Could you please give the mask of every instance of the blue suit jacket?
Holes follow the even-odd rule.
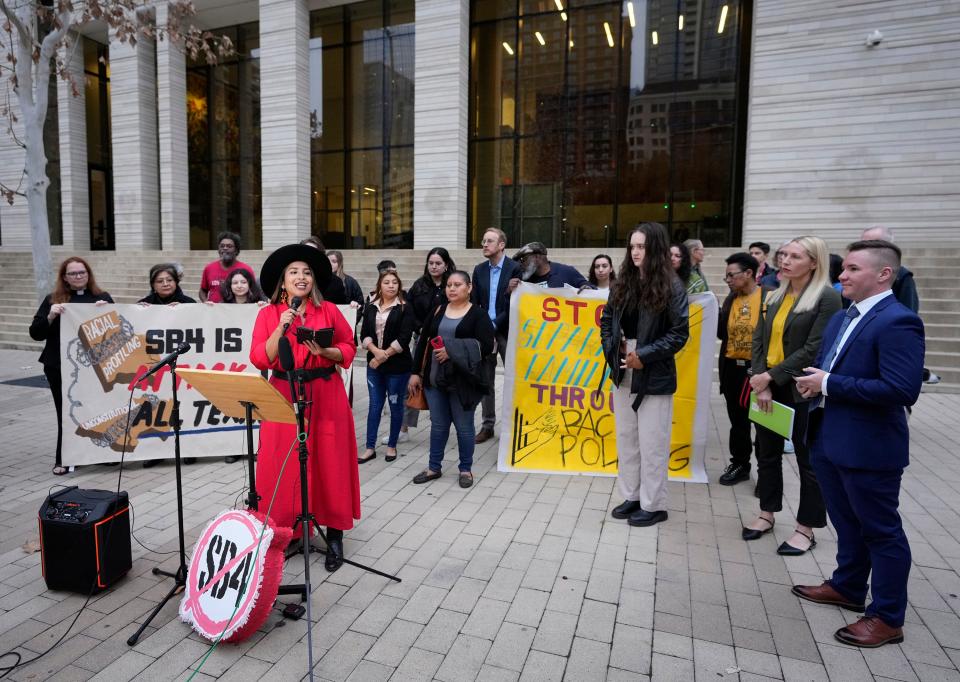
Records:
[[[507,288],[509,280],[520,276],[520,265],[509,257],[504,256],[495,299],[496,306],[494,323],[495,331],[502,336],[507,336],[509,317],[509,295]],[[490,268],[488,260],[475,266],[473,274],[471,302],[479,306],[486,311],[489,306],[490,276]]]
[[[898,302],[894,296],[888,296],[875,305],[856,326],[837,356],[828,379],[821,426],[815,436],[820,441],[815,449],[836,465],[851,468],[877,470],[903,469],[909,462],[909,438],[905,407],[915,403],[920,393],[925,349],[923,324],[917,315]],[[816,363],[820,368],[838,333],[845,314],[841,311],[828,322]],[[810,403],[812,411],[819,403],[819,399]]]

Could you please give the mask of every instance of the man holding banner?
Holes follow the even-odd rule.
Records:
[[[632,526],[650,526],[667,519],[667,483],[674,393],[677,389],[677,372],[674,358],[689,338],[689,314],[686,290],[671,268],[668,234],[659,223],[643,223],[631,233],[627,252],[600,320],[600,334],[604,354],[614,386],[613,400],[618,449],[618,490],[626,500],[612,511],[613,518],[626,519]]]

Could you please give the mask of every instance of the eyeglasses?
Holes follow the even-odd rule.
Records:
[[[738,275],[742,274],[746,271],[738,271],[736,272],[730,272],[725,274],[724,276],[724,280],[732,279]]]
[[[499,239],[485,239],[481,241],[481,245],[495,244],[499,242]]]
[[[65,276],[73,278],[77,278],[85,276],[88,274],[86,270],[83,271],[79,271],[67,272],[66,271]]]
[[[154,279],[154,284],[162,285],[171,284],[175,284],[175,280],[173,279],[156,279],[155,281]]]

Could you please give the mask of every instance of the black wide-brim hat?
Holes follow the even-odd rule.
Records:
[[[330,263],[325,253],[313,247],[301,244],[291,244],[279,248],[269,255],[261,268],[260,277],[261,288],[268,297],[272,298],[278,284],[283,278],[286,267],[292,262],[301,261],[306,263],[313,273],[315,290],[322,294],[329,283],[332,276],[332,271]]]

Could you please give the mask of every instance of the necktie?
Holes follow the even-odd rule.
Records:
[[[861,314],[855,305],[851,305],[847,310],[844,319],[831,347],[826,356],[821,370],[829,371],[838,352],[840,345],[845,333],[852,321]]]

